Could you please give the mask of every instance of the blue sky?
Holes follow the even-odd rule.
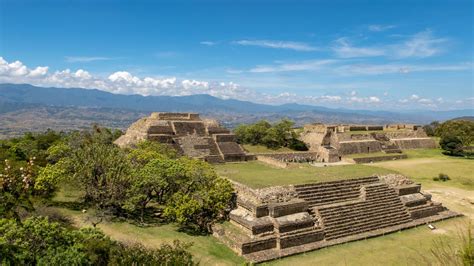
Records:
[[[206,93],[223,98],[235,98],[273,104],[292,102],[335,107],[387,109],[431,109],[436,110],[472,108],[474,104],[473,39],[473,1],[205,1],[58,1],[0,0],[0,82],[28,83],[45,86],[96,88],[116,93],[151,95],[182,95]]]

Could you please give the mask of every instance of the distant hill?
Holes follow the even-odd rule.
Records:
[[[450,120],[463,120],[474,121],[474,116],[463,116],[461,117],[457,117]]]
[[[94,89],[68,88],[47,88],[34,86],[26,84],[0,84],[0,135],[15,135],[25,131],[35,131],[50,128],[66,130],[88,126],[92,123],[97,123],[116,128],[127,128],[132,121],[151,112],[161,111],[168,112],[198,112],[204,116],[216,118],[229,127],[233,127],[238,124],[254,122],[260,119],[265,119],[273,121],[286,117],[295,120],[298,125],[315,122],[340,123],[357,123],[380,124],[395,122],[405,122],[423,124],[436,120],[442,121],[458,117],[474,115],[474,110],[438,111],[440,112],[413,110],[415,111],[398,112],[365,110],[335,109],[317,106],[295,104],[269,105],[231,99],[226,100],[207,95],[175,96],[150,96],[114,94]]]

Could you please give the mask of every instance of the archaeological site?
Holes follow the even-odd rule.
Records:
[[[434,140],[428,137],[420,125],[393,124],[381,126],[363,125],[337,125],[311,124],[304,127],[301,139],[308,145],[310,150],[317,152],[317,159],[324,162],[335,162],[340,161],[343,156],[353,154],[382,152],[389,154],[401,153],[401,150],[407,149],[430,148],[435,148],[436,144]]]
[[[457,216],[460,214],[448,210],[439,203],[431,200],[431,195],[421,190],[421,185],[413,182],[407,177],[397,174],[363,176],[347,178],[343,176],[334,181],[318,182],[318,175],[314,175],[315,182],[292,184],[290,171],[287,178],[290,185],[253,188],[229,178],[234,187],[235,193],[234,207],[229,214],[230,222],[214,225],[214,236],[249,261],[257,263],[347,242],[374,237]],[[313,124],[304,126],[301,132],[300,139],[308,145],[310,151],[266,154],[248,154],[237,142],[236,136],[213,120],[201,119],[197,113],[153,113],[148,117],[142,118],[130,126],[125,135],[116,140],[116,144],[122,147],[132,146],[142,140],[156,141],[172,146],[182,154],[214,163],[242,162],[256,160],[276,168],[299,167],[293,165],[311,164],[316,162],[328,164],[340,162],[343,157],[354,154],[374,154],[387,160],[406,158],[402,151],[408,149],[433,148],[437,145],[419,126],[402,124],[378,126],[362,125],[335,125]],[[369,156],[357,163],[371,163],[378,158]]]
[[[228,161],[245,161],[247,157],[240,145],[237,144],[235,135],[228,130],[220,126],[216,120],[202,120],[197,113],[153,113],[148,117],[142,118],[130,126],[124,135],[117,139],[115,143],[121,147],[125,147],[133,145],[144,140],[158,141],[158,142],[170,145],[179,151],[179,153],[195,158],[199,158],[211,163],[218,163]]]

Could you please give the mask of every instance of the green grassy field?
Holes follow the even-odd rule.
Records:
[[[267,146],[259,145],[253,145],[245,144],[241,146],[243,146],[244,150],[250,153],[274,153],[289,152],[293,152],[295,151],[288,148],[284,147],[283,147],[276,149],[272,149],[265,147]]]
[[[299,166],[284,169],[273,167],[261,162],[255,161],[241,163],[232,163],[217,165],[215,167],[219,175],[226,177],[254,188],[259,188],[278,185],[299,184],[315,182],[321,182],[345,179],[349,178],[364,177],[370,176],[376,174],[384,174],[393,173],[397,171],[366,165],[347,165],[324,167],[316,167],[305,164],[297,165]]]
[[[421,149],[419,150],[408,150],[404,152],[408,155],[408,159],[404,160],[388,161],[371,164],[375,166],[399,172],[409,177],[413,180],[420,183],[427,188],[440,185],[456,187],[469,190],[474,190],[474,160],[470,159],[449,156],[443,155],[439,149]],[[452,179],[446,182],[433,181],[433,177],[437,177],[440,172],[446,174]]]

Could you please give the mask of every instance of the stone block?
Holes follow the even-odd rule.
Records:
[[[277,229],[280,234],[302,229],[305,228],[310,228],[314,226],[314,222],[312,217],[311,216],[308,212],[300,212],[302,213],[298,213],[279,217],[275,219],[275,224],[274,222],[275,229]]]
[[[407,195],[410,194],[419,193],[421,189],[421,185],[419,184],[409,184],[411,185],[407,185],[396,187],[395,189],[397,192],[399,196]]]
[[[310,243],[321,241],[324,239],[324,232],[319,230],[311,230],[313,231],[305,232],[298,234],[281,237],[280,237],[279,241],[279,245],[281,249],[297,246],[298,246]]]
[[[269,215],[272,217],[277,217],[284,216],[297,213],[304,212],[308,210],[308,204],[305,200],[299,199],[294,199],[288,202],[272,203],[268,204]]]

